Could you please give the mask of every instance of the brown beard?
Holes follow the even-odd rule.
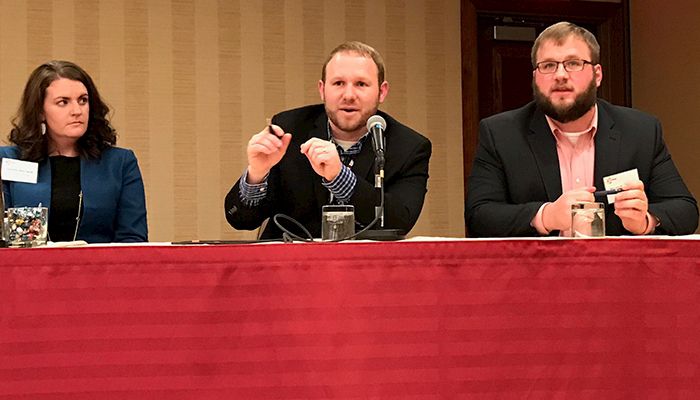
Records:
[[[539,90],[533,78],[532,86],[533,88],[533,96],[537,105],[545,114],[554,120],[563,123],[574,121],[580,118],[593,107],[596,101],[597,86],[593,78],[585,91],[576,96],[574,103],[569,106],[556,106]]]
[[[328,117],[335,126],[342,131],[347,133],[354,132],[360,129],[365,126],[366,122],[370,117],[376,113],[376,108],[372,111],[363,113],[359,121],[354,125],[345,125],[341,123],[336,114],[332,112],[326,107],[326,113]]]
[[[346,134],[353,133],[361,130],[365,126],[368,119],[373,115],[377,113],[378,107],[380,103],[380,95],[378,92],[377,96],[376,103],[372,109],[366,112],[363,112],[360,119],[357,124],[348,126],[341,123],[336,113],[333,112],[327,107],[324,96],[324,107],[327,115],[332,124]],[[358,137],[354,139],[360,139]]]

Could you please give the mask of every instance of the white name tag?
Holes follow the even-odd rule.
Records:
[[[603,178],[604,184],[606,190],[611,190],[618,189],[622,188],[625,184],[634,182],[639,180],[638,171],[636,168],[631,170],[626,171],[616,174],[608,176]],[[615,194],[607,195],[608,203],[611,204],[615,202]]]
[[[38,167],[38,163],[7,158],[3,158],[0,173],[3,181],[10,181],[37,184]]]

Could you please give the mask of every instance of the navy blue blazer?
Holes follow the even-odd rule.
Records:
[[[148,240],[144,185],[135,155],[131,150],[113,147],[104,151],[100,159],[90,160],[81,157],[81,189],[83,193],[83,211],[76,239],[92,243],[127,242],[143,242]],[[5,200],[5,207],[36,206],[40,203],[48,207],[51,203],[51,165],[47,158],[39,163],[39,170],[36,184],[3,181]],[[19,148],[13,147],[0,147],[0,157],[19,159],[20,155]]]
[[[543,203],[555,201],[562,193],[561,177],[555,139],[541,110],[532,102],[523,107],[481,120],[478,145],[469,182],[465,213],[470,236],[538,236],[537,230],[529,224]],[[637,110],[613,105],[598,99],[598,126],[595,136],[594,187],[603,189],[603,177],[636,168],[649,201],[649,212],[661,221],[654,234],[680,235],[693,233],[698,225],[698,210],[696,201],[684,183],[673,162],[665,144],[660,123],[655,117]],[[606,235],[625,235],[630,233],[625,230],[619,217],[615,216],[613,205],[606,208]]]

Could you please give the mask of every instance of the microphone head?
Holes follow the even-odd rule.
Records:
[[[379,125],[379,127],[382,131],[386,130],[386,123],[385,119],[381,116],[375,114],[368,119],[367,122],[366,126],[368,131],[371,131],[372,127]]]

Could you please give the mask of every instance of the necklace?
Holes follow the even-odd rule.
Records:
[[[72,241],[76,241],[80,222],[81,220],[81,213],[83,205],[83,193],[81,189],[78,195],[79,200],[78,203],[78,211],[75,220],[76,220],[73,238],[72,237]],[[50,242],[51,240],[50,235],[47,231],[47,237]]]
[[[78,196],[79,198],[78,208],[78,212],[76,218],[75,231],[74,229],[73,241],[76,241],[79,226],[81,217],[82,206],[83,198],[83,193],[81,189]]]

